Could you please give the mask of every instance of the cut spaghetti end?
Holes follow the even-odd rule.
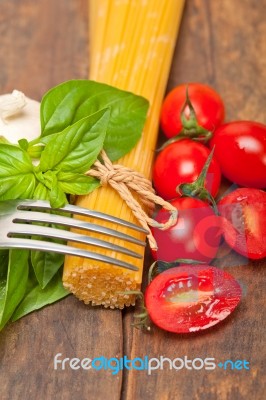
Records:
[[[132,274],[120,271],[118,275],[117,268],[112,268],[112,272],[107,264],[107,267],[92,264],[84,266],[76,266],[69,273],[65,275],[63,281],[64,287],[75,295],[80,300],[86,304],[90,304],[94,306],[102,305],[106,308],[117,308],[122,309],[126,306],[135,305],[135,295],[125,293],[127,292],[140,290],[140,283],[136,282],[132,277]]]

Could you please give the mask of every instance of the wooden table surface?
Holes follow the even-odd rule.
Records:
[[[0,335],[0,400],[66,399],[155,400],[227,399],[234,400],[247,399],[262,400],[266,394],[263,385],[263,371],[265,331],[264,327],[265,317],[264,299],[265,281],[265,262],[246,262],[241,266],[235,255],[231,254],[220,259],[218,264],[233,274],[240,281],[244,291],[243,299],[237,310],[221,324],[200,334],[176,335],[154,328],[151,333],[143,333],[131,327],[133,310],[116,311],[87,307],[71,296],[56,304],[34,313],[7,327]],[[200,81],[214,86],[224,98],[228,120],[239,119],[257,120],[266,123],[265,107],[266,55],[266,46],[265,0],[187,0],[180,33],[174,56],[168,87],[168,90],[181,82]],[[88,65],[87,16],[87,0],[0,0],[0,92],[5,93],[17,89],[38,100],[51,87],[63,81],[74,78],[87,78]],[[217,361],[244,359],[250,363],[250,370],[226,370],[218,368],[212,371],[183,369],[178,371],[166,369],[154,371],[150,376],[146,371],[124,370],[113,376],[110,371],[53,370],[53,357],[60,352],[65,357],[93,358],[101,356],[119,358],[125,355],[130,359],[141,357],[198,358],[212,357]],[[148,253],[146,260],[147,267],[151,261]]]

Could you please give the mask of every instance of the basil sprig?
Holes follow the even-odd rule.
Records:
[[[93,114],[100,110],[109,108],[110,112],[110,120],[107,127],[104,148],[111,160],[114,161],[122,157],[132,149],[140,138],[146,118],[148,107],[148,101],[141,96],[137,96],[129,92],[120,90],[111,86],[93,81],[83,80],[73,80],[64,83],[52,89],[43,97],[41,105],[41,115],[42,137],[45,137],[54,133],[62,131],[65,127],[71,125],[85,117]]]
[[[56,208],[64,206],[68,201],[68,195],[82,195],[90,193],[99,186],[99,180],[85,175],[98,157],[103,148],[112,161],[119,159],[133,148],[141,136],[148,108],[148,100],[129,92],[123,91],[105,84],[86,80],[73,80],[63,83],[47,92],[42,99],[40,116],[41,120],[41,136],[30,142],[22,138],[16,146],[5,141],[0,141],[0,200],[21,199],[31,198],[49,200],[52,206]],[[16,320],[29,313],[68,295],[62,284],[63,255],[58,254],[24,250],[0,250],[0,331],[9,320]],[[38,165],[33,164],[32,159],[39,159]]]

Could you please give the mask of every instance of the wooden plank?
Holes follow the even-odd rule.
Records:
[[[122,357],[122,323],[121,312],[85,306],[73,297],[69,297],[61,302],[34,313],[7,327],[0,335],[0,400],[26,400],[62,398],[66,399],[120,399],[122,373],[114,376],[104,371],[77,371],[69,368],[63,371],[54,370],[53,360],[56,353],[62,353],[62,358],[67,357],[92,358],[101,356],[110,357]],[[40,100],[43,94],[51,87],[65,80],[76,78],[87,78],[88,70],[87,0],[70,1],[66,0],[55,1],[51,0],[31,0],[17,1],[1,0],[0,5],[0,89],[1,93],[10,92],[15,88],[24,92],[30,97]]]
[[[146,371],[124,371],[122,399],[185,400],[196,399],[217,400],[253,398],[259,400],[264,398],[263,379],[263,365],[264,355],[262,350],[265,337],[263,322],[266,318],[263,295],[265,288],[265,262],[242,262],[232,253],[225,256],[225,247],[221,253],[222,258],[216,263],[231,273],[242,283],[244,294],[243,299],[237,310],[222,323],[200,334],[178,335],[165,332],[154,327],[152,333],[143,333],[131,327],[133,311],[127,312],[124,317],[124,336],[126,340],[124,350],[129,359],[137,357],[167,357],[171,359],[188,357],[190,359],[212,357],[219,361],[245,359],[250,362],[250,370],[233,371],[217,368],[213,371],[197,370],[170,370],[166,361],[164,370],[155,370],[149,377]],[[181,31],[169,79],[168,90],[182,82],[197,81],[211,84],[220,92],[225,102],[228,120],[239,119],[257,120],[265,123],[265,112],[262,106],[265,102],[265,87],[262,83],[266,80],[265,60],[266,56],[265,47],[266,26],[262,17],[266,1],[258,2],[250,0],[222,0],[218,1],[206,0],[187,0]],[[152,259],[147,258],[147,268]]]

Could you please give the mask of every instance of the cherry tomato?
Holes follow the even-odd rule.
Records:
[[[192,259],[198,261],[209,262],[214,258],[218,250],[220,242],[221,234],[220,218],[216,216],[213,210],[209,205],[202,201],[194,198],[187,197],[175,198],[170,202],[178,211],[178,218],[176,224],[167,230],[162,230],[158,228],[152,228],[152,232],[158,245],[158,249],[151,252],[155,260],[162,260],[167,262],[171,262],[180,259]],[[158,213],[155,219],[162,224],[169,219],[169,212],[162,208]]]
[[[223,223],[224,227],[224,237],[229,246],[239,253],[251,259],[260,259],[266,257],[266,193],[262,190],[251,188],[240,188],[223,197],[218,204],[220,214],[225,218]]]
[[[178,333],[183,333],[194,332],[206,329],[218,323],[226,318],[235,309],[239,302],[241,297],[241,288],[237,281],[228,273],[220,269],[206,265],[187,265],[169,269],[158,275],[154,278],[147,288],[145,294],[145,304],[149,315],[154,324],[167,331]]]
[[[183,183],[190,183],[195,181],[198,177],[210,153],[210,150],[202,144],[188,139],[183,139],[167,146],[160,152],[155,161],[153,171],[153,181],[156,190],[160,196],[167,200],[175,198],[178,194],[176,190],[177,186]],[[219,189],[221,177],[220,167],[215,158],[213,158],[209,167],[206,180],[205,185],[209,192],[215,197]]]
[[[210,131],[212,131],[218,127],[224,120],[225,113],[223,101],[216,91],[207,85],[198,83],[190,83],[178,86],[168,93],[163,103],[160,117],[161,127],[166,136],[170,138],[180,133],[182,129],[182,124],[180,116],[181,112],[186,100],[186,90],[188,86],[189,97],[195,112],[198,125]],[[189,118],[190,113],[188,105],[184,110],[186,118]]]
[[[260,188],[266,188],[266,125],[255,122],[247,121],[236,121],[222,125],[214,132],[214,136],[210,142],[211,147],[215,146],[214,154],[221,167],[222,174],[231,181],[241,186]]]

